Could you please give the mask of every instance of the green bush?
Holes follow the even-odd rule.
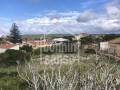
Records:
[[[30,59],[30,55],[29,54],[22,51],[16,50],[8,50],[4,53],[0,54],[0,58],[1,56],[0,61],[0,65],[6,66],[17,65],[18,61],[20,63],[24,63],[25,61],[29,61]]]
[[[94,49],[85,49],[85,51],[83,51],[87,54],[95,54],[96,53]]]
[[[31,53],[33,50],[32,46],[28,45],[22,45],[24,46],[20,47],[20,50],[27,51],[25,52]]]
[[[23,81],[19,79],[18,78],[18,77],[5,76],[1,78],[0,79],[0,89],[3,90],[30,90],[27,85],[28,84]]]

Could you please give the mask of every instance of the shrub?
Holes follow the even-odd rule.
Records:
[[[27,52],[32,52],[33,50],[32,46],[28,45],[22,45],[24,46],[20,47],[20,50],[23,50]]]
[[[94,49],[85,49],[85,51],[83,51],[87,54],[95,54],[96,53]]]
[[[17,62],[22,63],[23,63],[27,60],[28,62],[30,59],[30,55],[27,53],[21,51],[15,50],[8,50],[4,53],[0,54],[1,58],[0,59],[0,64],[2,65],[9,66],[13,65],[17,65]]]

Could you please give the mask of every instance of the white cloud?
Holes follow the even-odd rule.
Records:
[[[10,24],[11,20],[10,19],[2,17],[0,17],[0,36],[4,35],[9,34],[10,26],[11,22]]]
[[[37,18],[39,17],[33,17],[35,18],[19,21],[17,21],[17,23],[20,27],[21,28],[21,32],[26,33],[33,33],[37,34],[42,33],[68,33],[70,34],[84,32],[95,33],[106,32],[116,31],[120,29],[120,20],[115,18],[107,17],[108,12],[107,11],[104,15],[102,14],[103,15],[98,15],[98,14],[90,10],[86,10],[88,11],[80,12],[75,11],[72,13],[73,12],[68,12],[70,13],[69,15],[67,11],[65,15],[65,12],[61,13],[63,12],[58,13],[57,11],[57,14],[52,12],[50,16],[50,13],[45,16],[41,17]]]
[[[118,8],[115,6],[108,6],[107,9],[107,13],[110,18],[116,19],[116,18],[120,19],[120,8]]]
[[[106,19],[98,19],[94,21],[92,21],[92,25],[94,25],[96,27],[101,28],[101,30],[111,31],[111,30],[115,31],[113,30],[119,30],[120,28],[120,21],[116,19],[110,19],[112,20]]]
[[[75,16],[79,16],[80,14],[80,12],[76,11],[72,11],[60,12],[55,11],[51,11],[49,12],[45,15],[52,17],[59,17],[60,16],[65,17],[72,16],[70,17]]]
[[[8,27],[3,24],[0,23],[0,36],[5,35],[9,33]]]
[[[106,10],[109,17],[115,19],[115,18],[120,19],[120,1],[119,0],[115,0],[112,2],[107,4],[106,6]]]
[[[15,21],[19,26],[22,33],[23,34],[32,34],[49,33],[70,33],[70,34],[83,32],[94,33],[112,33],[116,32],[120,30],[120,7],[118,3],[115,3],[119,1],[120,0],[116,0],[112,2],[105,5],[105,7],[102,7],[107,11],[100,13],[99,14],[91,10],[86,10],[82,12],[76,11],[59,12],[55,11],[49,12],[46,14],[42,16],[38,17],[34,17],[30,19],[23,20],[19,20]],[[7,33],[9,32],[10,26],[11,23],[0,23],[0,34]],[[4,19],[5,22],[5,19],[3,18],[0,19],[0,20]],[[6,18],[6,21],[10,21],[8,20]],[[1,22],[3,22],[2,20]]]

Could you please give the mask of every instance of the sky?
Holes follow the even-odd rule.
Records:
[[[44,34],[42,33],[51,34],[57,33],[60,34],[77,34],[82,32],[91,33],[120,33],[120,0],[1,0],[0,5],[0,35],[4,35],[9,34],[9,33],[12,23],[16,23],[19,27],[21,34]]]

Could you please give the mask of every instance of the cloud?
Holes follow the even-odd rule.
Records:
[[[111,31],[112,30],[116,30],[120,29],[120,21],[115,19],[111,20],[101,20],[97,22],[96,26],[103,28],[102,29]]]
[[[6,27],[5,24],[1,24],[0,22],[0,36],[5,35],[7,35],[9,32],[7,25]]]
[[[40,33],[46,33],[44,32],[49,33],[71,33],[69,26],[72,25],[74,25],[78,23],[76,20],[77,16],[78,16],[78,12],[69,12],[69,15],[68,12],[64,13],[66,12],[61,12],[59,13],[50,13],[52,14],[48,13],[46,16],[40,17],[36,17],[29,19],[18,21],[15,22],[19,25],[20,29],[21,27],[21,32],[29,34],[27,33],[31,33],[28,31],[33,31],[31,32],[36,34]]]
[[[107,12],[110,17],[113,18],[120,18],[120,9],[115,6],[108,6],[107,8]]]
[[[94,20],[96,18],[96,14],[93,12],[89,10],[87,11],[86,11],[80,14],[78,18],[77,19],[78,22],[87,22],[91,20]]]
[[[42,15],[39,17],[37,16],[29,19],[19,20],[13,21],[16,22],[19,27],[22,34],[41,34],[45,33],[50,34],[54,33],[63,34],[67,33],[72,34],[83,32],[92,33],[119,33],[120,31],[120,1],[118,0],[113,0],[115,1],[105,4],[106,5],[102,8],[106,11],[102,11],[101,13],[97,13],[96,11],[89,9],[91,10],[78,11],[67,11],[61,12],[55,11],[47,12],[46,14]],[[7,33],[9,33],[10,25],[11,27],[11,21],[8,21],[10,20],[4,18],[0,18],[1,23],[0,24],[0,34]],[[6,23],[6,22],[10,22],[10,23]]]
[[[106,9],[106,13],[99,15],[96,13],[90,10],[87,10],[83,12],[73,11],[75,12],[52,12],[47,14],[42,17],[35,17],[33,18],[20,21],[16,21],[16,23],[20,26],[21,30],[21,32],[29,34],[35,33],[33,34],[46,33],[48,34],[53,33],[66,33],[73,34],[82,32],[95,33],[112,33],[117,31],[120,30],[120,20],[116,18],[110,17],[108,17],[108,13]]]
[[[9,34],[10,27],[11,23],[11,19],[2,17],[0,17],[0,36]]]
[[[115,0],[112,2],[107,4],[106,7],[107,13],[110,18],[117,18],[118,19],[119,18],[120,20],[120,1],[119,0]]]

